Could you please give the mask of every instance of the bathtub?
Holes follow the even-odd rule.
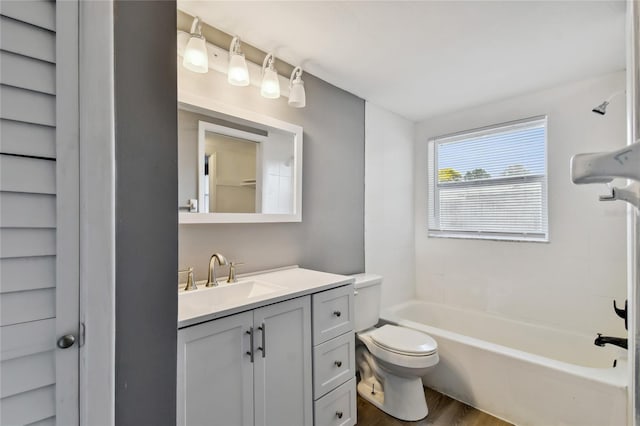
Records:
[[[509,320],[488,314],[420,301],[411,301],[383,310],[380,320],[420,330],[437,340],[440,363],[422,379],[427,386],[497,417],[518,425],[553,426],[557,425],[594,426],[626,426],[627,386],[630,377],[627,372],[626,351],[609,345],[603,348],[593,345],[595,334],[590,336]]]

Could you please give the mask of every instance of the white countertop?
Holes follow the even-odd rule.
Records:
[[[241,301],[230,301],[224,300],[224,290],[220,291],[223,287],[238,285],[222,282],[218,287],[206,288],[201,284],[197,290],[187,292],[179,291],[178,328],[182,328],[230,315],[250,310],[271,304],[354,283],[354,277],[316,271],[295,267],[291,268],[242,276],[238,278],[240,284],[249,281],[261,283],[271,288],[268,293],[248,297]]]

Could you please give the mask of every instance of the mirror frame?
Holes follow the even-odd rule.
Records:
[[[273,128],[293,134],[295,166],[294,170],[293,213],[287,214],[239,213],[197,213],[178,211],[179,224],[233,223],[265,223],[288,222],[302,222],[302,162],[303,140],[303,127],[247,110],[218,102],[205,97],[178,90],[178,107],[187,110],[207,110],[213,117],[240,124],[255,123],[259,125]],[[198,195],[200,195],[200,178],[198,178]]]

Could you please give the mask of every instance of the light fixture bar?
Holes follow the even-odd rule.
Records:
[[[228,50],[219,47],[209,42],[206,42],[208,57],[208,67],[213,70],[221,73],[227,75],[228,71],[229,58],[229,54]],[[247,68],[249,73],[250,85],[260,88],[262,81],[262,67],[259,65],[247,60]],[[190,34],[179,29],[177,32],[177,51],[179,56],[182,57],[186,46],[190,38]],[[290,92],[289,85],[289,79],[282,76],[278,75],[281,96],[289,97]],[[182,72],[182,67],[179,67],[179,72]]]

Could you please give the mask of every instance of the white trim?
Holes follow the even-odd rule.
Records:
[[[220,113],[229,116],[230,119],[237,118],[254,123],[258,123],[266,126],[280,129],[295,134],[299,133],[302,134],[303,128],[298,125],[281,120],[249,110],[230,105],[217,101],[210,97],[198,95],[178,88],[178,102],[186,107],[193,106],[197,108]]]
[[[429,141],[434,141],[440,144],[449,143],[472,138],[478,138],[487,135],[497,135],[497,134],[509,132],[523,128],[527,128],[546,127],[549,118],[545,115],[531,117],[477,128],[471,129],[443,135],[429,139]]]
[[[81,348],[80,381],[81,404],[80,411],[81,425],[115,425],[115,150],[114,121],[114,81],[113,0],[92,1],[80,0],[80,200],[80,245],[81,249],[80,270],[81,319],[86,325],[85,345]]]
[[[79,294],[79,262],[80,254],[79,239],[79,129],[78,80],[78,1],[57,1],[55,6],[56,24],[56,179],[56,339],[69,333],[76,337],[76,344],[66,349],[55,348],[56,406],[56,420],[58,424],[73,425],[79,423],[79,359],[80,355],[79,320],[80,303]]]
[[[638,309],[640,301],[640,241],[640,218],[638,210],[628,205],[627,212],[627,293],[629,304],[628,320],[629,358],[630,371],[627,410],[627,424],[635,426],[640,424],[640,401],[637,397],[640,392],[640,341],[638,334],[640,327],[640,317]],[[638,38],[640,34],[640,1],[627,1],[626,22],[626,84],[627,144],[630,145],[636,142],[640,136],[640,42]]]
[[[196,224],[219,223],[266,223],[289,222],[301,222],[301,218],[298,220],[293,220],[292,217],[298,217],[298,214],[291,215],[287,214],[269,214],[247,213],[199,213],[179,212],[179,224]]]

